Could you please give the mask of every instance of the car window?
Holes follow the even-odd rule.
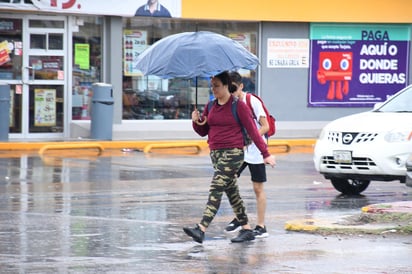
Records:
[[[401,92],[396,94],[380,107],[375,111],[382,112],[412,112],[412,86],[409,86],[409,87]]]

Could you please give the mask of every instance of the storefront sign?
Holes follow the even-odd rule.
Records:
[[[34,104],[35,117],[34,126],[56,126],[56,89],[35,89],[35,106]]]
[[[365,107],[371,107],[376,103],[384,101],[393,94],[407,85],[408,65],[408,56],[410,36],[410,29],[409,25],[353,24],[311,24],[311,55],[309,101],[309,106],[339,106],[346,107],[350,106]]]
[[[114,0],[40,0],[32,1],[33,7],[22,0],[20,2],[14,1],[11,3],[0,3],[0,9],[10,9],[30,11],[44,11],[60,13],[70,13],[90,15],[90,14],[97,15],[103,15],[122,16],[129,17],[134,16],[138,8],[146,4],[148,0],[120,0],[122,1]],[[164,8],[168,10],[172,17],[181,17],[181,0],[159,0],[159,2]]]
[[[269,38],[267,45],[267,68],[309,68],[309,39],[279,39]]]

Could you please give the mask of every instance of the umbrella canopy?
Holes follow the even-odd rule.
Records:
[[[216,33],[205,31],[199,31],[197,32],[184,32],[168,36],[156,42],[140,54],[135,61],[135,67],[145,75],[155,75],[164,78],[173,78],[178,77],[183,78],[206,77],[213,76],[227,70],[250,69],[255,69],[259,62],[257,57],[244,48],[241,44],[225,36]]]

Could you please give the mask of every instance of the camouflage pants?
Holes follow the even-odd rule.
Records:
[[[207,228],[214,218],[220,206],[223,194],[225,192],[237,218],[242,225],[248,224],[248,219],[243,201],[240,197],[236,173],[242,164],[244,157],[244,151],[241,149],[234,148],[236,149],[229,149],[211,150],[210,155],[214,169],[214,173],[209,192],[209,197],[200,224]]]

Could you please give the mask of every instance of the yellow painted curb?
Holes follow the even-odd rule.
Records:
[[[365,213],[369,213],[367,212],[371,209],[370,208],[369,206],[365,206],[361,208],[361,212]]]
[[[70,145],[81,144],[93,144],[98,143],[105,149],[118,149],[127,148],[144,149],[148,145],[152,145],[154,144],[162,146],[162,144],[177,144],[177,146],[182,146],[179,144],[194,144],[202,149],[207,149],[208,147],[207,140],[203,139],[198,141],[188,140],[128,140],[102,141],[98,140],[52,141],[18,141],[0,142],[0,151],[9,151],[32,150],[38,150],[47,145],[58,144],[66,144]],[[312,148],[315,143],[315,139],[275,139],[269,140],[268,145],[269,149],[276,147],[284,147],[285,149],[290,149],[293,147],[307,147]]]
[[[285,224],[284,229],[290,231],[314,231],[318,229],[318,225],[314,225],[315,221],[311,219],[305,219],[303,220],[295,220],[287,222]]]
[[[272,142],[268,143],[268,148],[275,147],[280,147],[284,149],[286,153],[287,151],[288,153],[291,149],[291,148],[288,142]]]
[[[146,145],[144,148],[144,153],[148,153],[153,149],[159,149],[178,148],[192,147],[196,148],[196,152],[197,154],[201,152],[202,148],[201,147],[198,143],[184,143],[186,142],[180,143],[173,142],[171,143],[158,143]]]
[[[52,144],[46,145],[41,148],[40,147],[39,154],[42,155],[47,151],[50,150],[58,150],[73,149],[96,148],[99,152],[99,156],[104,150],[103,146],[97,143],[82,143],[84,144],[76,143],[73,143],[69,144]]]

